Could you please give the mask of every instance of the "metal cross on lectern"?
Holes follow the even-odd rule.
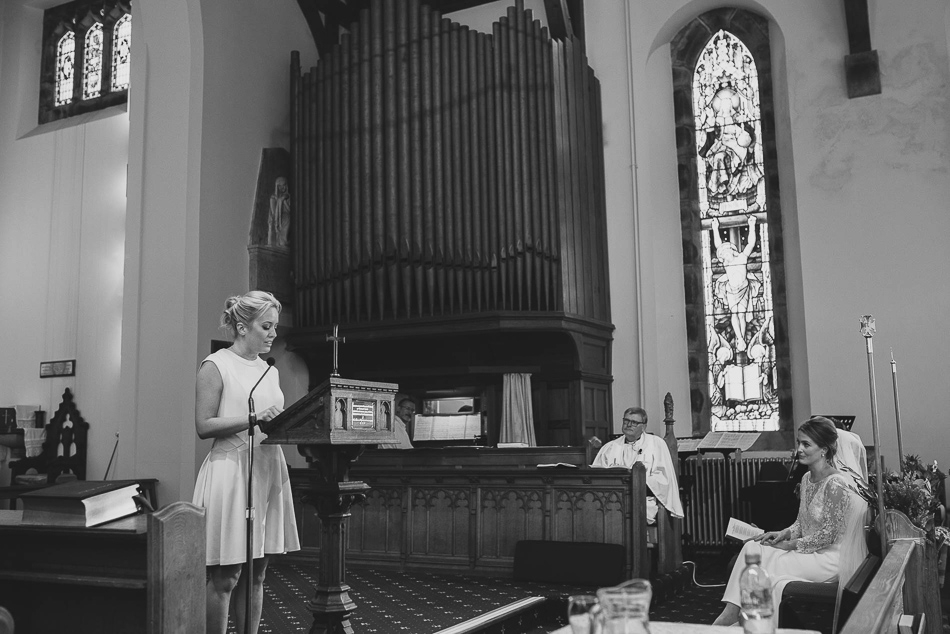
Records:
[[[345,337],[338,337],[338,324],[333,324],[333,335],[326,335],[326,341],[333,341],[333,371],[331,376],[337,377],[340,376],[338,372],[338,343],[345,343]]]

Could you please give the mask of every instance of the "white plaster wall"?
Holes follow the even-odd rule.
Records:
[[[136,476],[159,478],[160,503],[189,498],[194,479],[193,378],[187,377],[196,344],[197,246],[197,186],[199,179],[197,153],[200,146],[200,103],[202,75],[201,19],[197,0],[147,0],[137,3],[133,14],[132,69],[130,86],[130,156],[122,351],[123,366],[122,381],[124,423],[133,451],[125,456]]]
[[[942,334],[940,324],[950,305],[950,258],[947,251],[950,222],[947,212],[950,195],[950,102],[947,41],[942,19],[946,3],[935,0],[914,3],[915,12],[895,3],[871,3],[871,40],[881,59],[883,94],[849,101],[845,95],[839,61],[846,48],[831,35],[802,28],[797,42],[788,36],[793,122],[807,328],[813,411],[820,412],[847,411],[860,416],[855,430],[868,439],[871,435],[868,375],[864,341],[857,333],[858,318],[867,312],[878,319],[878,333],[874,339],[880,424],[885,455],[890,465],[897,465],[896,438],[888,359],[891,347],[898,361],[905,452],[946,462],[946,445],[941,428],[950,400],[950,339]]]
[[[88,478],[103,478],[120,423],[118,382],[121,368],[121,350],[125,190],[129,121],[123,108],[114,108],[106,118],[85,117],[69,126],[37,126],[37,116],[40,39],[44,2],[7,2],[0,9],[0,119],[0,295],[8,299],[2,339],[4,354],[0,356],[0,405],[39,404],[51,416],[67,387],[73,391],[78,408],[90,425],[90,444],[87,464]],[[75,358],[77,371],[74,377],[39,379],[39,362]]]
[[[204,61],[200,203],[197,350],[189,369],[192,393],[196,366],[210,351],[210,340],[226,338],[217,327],[226,297],[249,291],[247,243],[262,148],[289,147],[289,86],[291,50],[300,50],[303,69],[317,63],[317,53],[310,33],[295,0],[241,0],[205,0],[201,2],[204,39]],[[280,339],[271,354],[276,358],[286,402],[290,404],[307,393],[308,373],[301,358],[286,351]],[[198,440],[194,460],[199,467],[212,442]],[[305,465],[291,446],[284,451],[291,464]],[[292,307],[282,312],[281,326],[292,326]]]

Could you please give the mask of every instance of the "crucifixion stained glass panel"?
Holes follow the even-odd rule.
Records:
[[[692,89],[695,126],[698,197],[701,225],[702,264],[712,431],[766,431],[779,429],[775,339],[760,106],[757,71],[752,54],[738,38],[722,29],[709,40],[696,62]]]

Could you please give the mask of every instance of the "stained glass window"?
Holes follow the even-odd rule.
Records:
[[[38,121],[42,124],[127,103],[130,78],[131,0],[75,0],[45,10],[43,14],[43,30]]]
[[[83,56],[84,60],[83,67],[83,99],[88,100],[99,96],[101,88],[102,80],[103,31],[101,23],[96,23],[86,32]]]
[[[779,429],[779,414],[774,321],[763,153],[760,99],[756,66],[751,52],[737,37],[721,29],[705,45],[695,65],[692,86],[701,252],[711,425],[712,431],[766,431]]]
[[[125,90],[129,88],[130,62],[131,16],[126,14],[116,22],[113,34],[112,69],[112,91],[118,91]]]
[[[73,83],[75,67],[75,33],[67,32],[58,42],[56,53],[55,105],[60,106],[71,102],[73,98],[74,87]]]

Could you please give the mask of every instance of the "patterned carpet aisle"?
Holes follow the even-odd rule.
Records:
[[[364,570],[351,570],[348,575],[352,598],[358,606],[352,617],[353,628],[360,634],[396,634],[404,632],[415,634],[431,634],[522,598],[533,596],[544,596],[557,599],[560,603],[554,613],[562,616],[566,610],[566,596],[594,592],[596,588],[555,584],[528,583],[505,579]],[[265,590],[265,600],[261,630],[261,634],[306,634],[313,620],[308,608],[316,580],[316,571],[306,566],[288,562],[275,562],[269,567]],[[691,586],[651,607],[651,617],[655,620],[701,623],[710,623],[721,608],[722,588],[702,588]],[[567,622],[559,616],[549,624],[533,632],[551,631]],[[712,582],[700,575],[700,583]]]
[[[571,587],[558,584],[526,584],[503,579],[363,570],[353,570],[348,573],[351,596],[358,607],[351,618],[355,631],[362,633],[400,633],[426,634],[436,632],[522,598],[530,596],[545,596],[576,592],[589,592],[591,588]],[[313,619],[307,607],[316,583],[316,571],[297,564],[278,563],[270,566],[265,587],[265,602],[261,634],[281,634],[307,632]]]
[[[589,593],[597,589],[556,584],[527,583],[504,579],[362,570],[352,570],[348,574],[352,597],[358,606],[351,619],[357,634],[393,633],[431,634],[522,598],[530,596],[545,596],[557,600],[551,622],[521,634],[545,634],[565,624],[566,599],[570,594]],[[307,608],[316,582],[315,569],[288,562],[275,562],[268,568],[261,634],[296,634],[308,632],[313,619]],[[694,581],[674,595],[651,605],[650,619],[658,621],[710,624],[721,611],[723,587],[701,587],[724,583],[730,571],[729,552],[715,556],[700,557]],[[828,632],[832,615],[828,608],[809,605],[798,610],[799,622],[789,626]],[[950,613],[950,583],[941,592],[945,610]],[[944,632],[950,634],[945,615]]]

